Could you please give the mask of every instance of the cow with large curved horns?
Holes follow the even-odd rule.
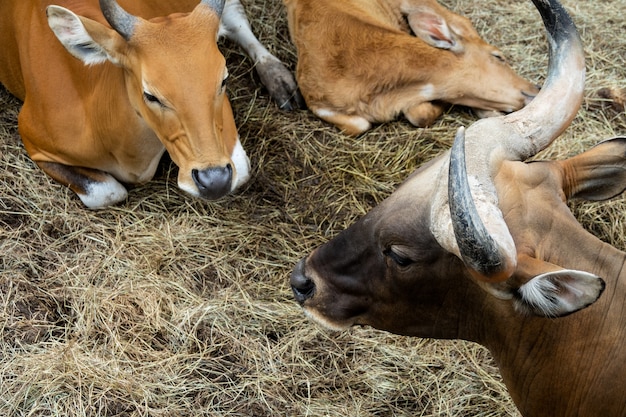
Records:
[[[589,234],[575,219],[565,202],[572,197],[599,201],[621,194],[626,187],[626,137],[610,139],[579,155],[560,161],[523,162],[551,144],[572,121],[582,101],[585,73],[582,46],[575,27],[565,10],[556,0],[533,0],[542,16],[550,38],[550,62],[546,85],[530,104],[516,113],[479,121],[457,135],[453,148],[419,169],[388,198],[353,225],[311,253],[296,266],[290,280],[294,295],[308,316],[330,328],[343,329],[353,325],[366,325],[404,335],[450,339],[456,338],[477,342],[490,349],[511,395],[523,416],[626,416],[626,343],[626,254]]]
[[[170,0],[148,1],[122,0],[47,1],[31,0],[5,0],[0,5],[0,81],[14,95],[24,102],[18,120],[20,135],[31,158],[53,179],[71,188],[89,208],[100,208],[122,201],[127,195],[125,184],[143,183],[152,178],[162,155],[166,149],[179,168],[178,183],[180,188],[195,196],[207,199],[217,199],[235,190],[249,179],[249,160],[240,142],[230,104],[225,92],[225,84],[228,74],[224,58],[217,46],[218,35],[223,34],[241,45],[256,63],[256,68],[271,94],[281,107],[287,109],[301,105],[295,82],[290,72],[258,42],[252,33],[239,0]]]

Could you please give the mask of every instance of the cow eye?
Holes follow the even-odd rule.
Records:
[[[500,52],[492,52],[492,56],[499,61],[503,63],[506,63],[506,59],[502,53]]]
[[[160,106],[164,106],[163,105],[159,99],[155,96],[145,91],[144,91],[143,95],[144,99],[146,102],[156,104]]]
[[[226,83],[228,78],[228,74],[226,74],[223,79],[222,82],[221,87],[221,89],[223,92],[226,86]]]
[[[399,254],[390,248],[384,251],[383,254],[395,262],[398,266],[403,267],[410,266],[413,262],[414,261],[405,256]]]

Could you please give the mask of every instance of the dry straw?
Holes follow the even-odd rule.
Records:
[[[86,210],[70,192],[48,179],[27,157],[15,128],[19,103],[3,91],[0,98],[0,404],[0,416],[492,416],[517,415],[488,352],[479,346],[459,341],[437,341],[400,337],[362,327],[339,333],[322,330],[306,320],[293,300],[287,283],[289,271],[301,256],[334,236],[391,193],[413,169],[449,147],[456,127],[474,122],[472,113],[455,107],[431,128],[416,130],[403,121],[385,124],[358,138],[347,138],[306,112],[282,113],[268,98],[248,60],[228,43],[223,44],[231,74],[229,90],[242,138],[254,165],[252,181],[240,193],[213,204],[191,199],[174,187],[176,168],[166,160],[153,181],[131,191],[129,199],[121,205],[97,212]],[[569,130],[539,158],[569,157],[606,138],[626,133],[626,116],[618,93],[626,88],[625,31],[624,1],[569,1],[564,2],[572,13],[586,45],[588,78],[583,107]],[[530,2],[449,0],[446,5],[470,17],[481,34],[504,50],[513,66],[526,77],[541,83],[546,73],[546,43],[538,16]],[[296,54],[289,40],[283,8],[279,0],[244,0],[256,34],[293,69]],[[617,247],[626,250],[624,221],[626,204],[623,196],[609,203],[573,203],[573,211],[586,228]]]

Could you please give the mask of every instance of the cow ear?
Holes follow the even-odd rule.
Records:
[[[95,21],[82,17],[78,16],[69,10],[61,7],[52,5],[47,7],[46,11],[48,19],[48,23],[55,35],[66,49],[75,57],[79,59],[88,65],[98,64],[109,61],[115,64],[120,63],[116,58],[115,47],[122,39],[118,33],[111,29]]]
[[[411,29],[416,36],[432,46],[441,49],[456,49],[457,45],[457,40],[443,16],[430,9],[421,9],[410,13],[407,17],[408,22]]]
[[[605,287],[605,283],[600,277],[584,271],[565,269],[544,261],[529,257],[521,257],[518,261],[517,278],[522,278],[523,284],[516,288],[512,289],[516,306],[518,310],[539,316],[548,317],[561,317],[582,309],[594,303],[601,295]],[[526,280],[522,277],[535,273],[539,270],[545,271]]]
[[[516,305],[518,309],[528,311],[535,315],[546,317],[562,317],[587,307],[595,302],[604,290],[605,284],[603,280],[597,276],[583,271],[565,269],[560,271],[543,274],[532,279],[517,290]]]
[[[626,137],[616,137],[602,142],[585,152],[569,159],[561,162],[565,177],[563,183],[565,187],[564,192],[568,198],[578,198],[595,201],[606,200],[621,194],[626,188]]]

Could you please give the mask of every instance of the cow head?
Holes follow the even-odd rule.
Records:
[[[137,113],[154,132],[179,168],[178,186],[192,195],[208,199],[216,199],[232,191],[245,182],[249,176],[249,160],[240,143],[231,108],[225,92],[225,84],[228,74],[223,56],[217,46],[217,36],[224,0],[204,0],[190,13],[173,15],[148,21],[127,13],[113,0],[101,0],[100,4],[104,15],[112,28],[57,6],[49,6],[47,10],[49,24],[57,37],[70,53],[89,65],[109,62],[124,69],[128,98]]]
[[[468,18],[452,12],[433,0],[421,2],[408,10],[407,20],[413,33],[429,45],[449,53],[450,67],[458,67],[453,78],[449,74],[429,75],[437,78],[436,84],[441,91],[441,95],[449,98],[449,102],[482,110],[481,114],[489,115],[483,111],[503,112],[509,113],[519,109],[530,102],[539,91],[537,86],[522,78],[509,66],[504,55],[499,49],[482,39]]]
[[[291,284],[295,297],[309,316],[331,328],[343,328],[356,324],[364,324],[402,334],[433,337],[457,337],[453,330],[458,325],[465,306],[472,304],[477,310],[492,302],[515,304],[518,311],[552,317],[565,315],[594,303],[604,289],[603,279],[589,272],[597,255],[597,239],[585,231],[572,215],[565,202],[568,197],[608,198],[623,191],[626,180],[623,137],[604,143],[585,154],[566,161],[524,163],[526,159],[548,146],[570,123],[580,106],[584,84],[584,59],[580,39],[568,15],[556,0],[534,0],[551,38],[549,74],[545,86],[534,101],[523,109],[510,115],[481,120],[464,131],[460,129],[452,149],[419,169],[387,199],[360,220],[302,260],[292,273]]]

